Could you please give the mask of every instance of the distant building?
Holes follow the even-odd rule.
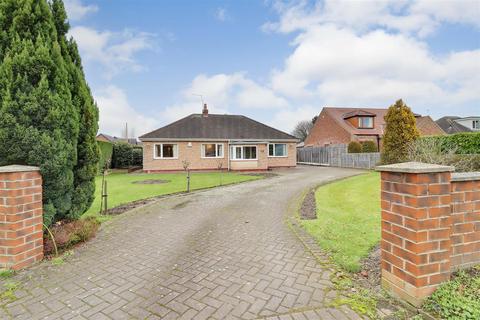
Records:
[[[447,134],[451,134],[463,132],[476,132],[480,131],[480,116],[461,117],[455,116],[445,116],[435,121]]]
[[[305,140],[305,146],[323,146],[333,144],[347,144],[352,141],[356,141],[360,142],[367,141],[374,141],[380,149],[384,132],[385,122],[384,117],[389,110],[386,108],[352,108],[324,107],[309,134]],[[417,128],[421,136],[430,135],[441,135],[446,133],[428,116],[422,116],[415,113]]]
[[[141,145],[141,142],[136,139],[137,138],[132,138],[126,139],[108,135],[103,133],[99,133],[96,138],[97,141],[101,141],[113,143],[118,142],[125,142],[134,145]]]

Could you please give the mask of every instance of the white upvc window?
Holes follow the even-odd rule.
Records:
[[[472,129],[479,130],[480,130],[480,120],[473,120],[472,123]]]
[[[201,145],[201,157],[204,158],[224,158],[224,145],[221,143],[216,143],[208,144],[206,143]]]
[[[154,144],[154,159],[178,159],[178,145],[176,144],[166,143],[162,143],[160,144]]]
[[[268,145],[268,153],[269,157],[287,157],[287,144],[283,143],[272,143]]]
[[[257,160],[257,146],[232,146],[231,149],[230,156],[232,160]]]

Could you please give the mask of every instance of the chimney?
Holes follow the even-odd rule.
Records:
[[[208,110],[207,105],[208,104],[204,103],[202,112],[202,116],[204,117],[208,117]]]

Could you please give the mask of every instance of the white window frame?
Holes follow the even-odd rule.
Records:
[[[480,130],[480,120],[472,120],[472,129],[479,130]]]
[[[155,144],[154,145],[153,154],[153,158],[157,160],[173,160],[178,159],[179,155],[179,151],[178,144],[174,143],[157,143]],[[173,145],[174,147],[174,157],[163,157],[163,145]],[[162,155],[160,156],[157,155],[157,146],[160,146],[160,148]]]
[[[230,152],[231,160],[238,161],[253,161],[258,160],[258,149],[257,145],[232,145],[231,148]],[[254,147],[256,151],[255,153],[257,157],[249,159],[244,159],[244,148],[246,147]],[[235,148],[241,148],[241,158],[236,158],[236,155]]]
[[[286,143],[269,143],[267,149],[268,147],[267,153],[268,151],[268,157],[273,158],[284,158],[288,157],[288,144]],[[275,155],[275,146],[277,145],[285,145],[285,155],[279,156]],[[270,155],[269,149],[270,151],[270,145],[273,145],[273,151],[274,155]]]
[[[206,159],[220,159],[225,157],[225,151],[224,144],[222,143],[202,143],[200,153],[201,151],[201,158]],[[210,157],[205,155],[205,145],[215,144],[215,150],[216,156],[214,157]],[[218,152],[218,147],[221,146],[222,153],[219,157]]]

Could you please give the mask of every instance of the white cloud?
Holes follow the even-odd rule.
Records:
[[[158,128],[159,124],[155,118],[144,116],[129,104],[127,97],[124,91],[114,85],[110,85],[94,93],[94,96],[99,109],[99,132],[117,136],[123,137],[125,132],[125,123],[128,123],[130,135],[133,131],[133,135],[138,136]]]
[[[446,113],[452,113],[451,108],[471,109],[480,102],[480,49],[468,51],[455,51],[441,56],[433,54],[423,36],[435,30],[439,21],[446,21],[473,24],[472,18],[462,18],[456,9],[421,5],[423,3],[401,2],[360,2],[326,1],[325,5],[317,4],[311,9],[303,2],[293,6],[277,5],[277,9],[281,12],[279,22],[267,25],[270,30],[286,32],[300,31],[292,44],[294,49],[282,68],[274,70],[272,74],[271,87],[276,94],[286,97],[295,105],[308,103],[312,105],[340,105],[386,107],[399,98],[404,98],[417,112],[424,112],[428,109],[436,116]],[[373,23],[372,18],[398,17],[387,23]],[[398,10],[413,11],[410,15],[398,16]],[[466,11],[471,2],[460,2],[459,6],[463,6]],[[426,16],[429,20],[427,24],[420,23]],[[396,28],[398,32],[392,33],[388,28]],[[467,15],[476,17],[477,13]]]
[[[82,19],[85,16],[90,13],[93,13],[98,11],[98,7],[95,5],[84,5],[81,0],[65,0],[64,3],[69,19],[73,21],[77,21]]]
[[[188,87],[181,92],[180,102],[167,107],[162,114],[162,119],[174,120],[192,113],[200,113],[202,107],[200,98],[196,95],[201,94],[208,105],[210,113],[226,113],[230,110],[237,108],[248,110],[261,110],[265,109],[269,110],[282,109],[288,105],[287,100],[275,94],[270,88],[260,85],[252,80],[247,78],[244,73],[236,73],[232,74],[218,74],[210,76],[202,74],[195,77]]]
[[[265,121],[274,127],[285,131],[286,132],[291,132],[294,128],[297,123],[304,120],[310,120],[321,112],[319,106],[304,105],[296,107],[285,109],[274,113],[273,118]]]
[[[229,18],[229,16],[227,12],[227,9],[222,7],[220,7],[216,9],[215,14],[215,18],[220,21],[223,22],[228,20]]]
[[[345,27],[354,29],[358,32],[364,32],[372,28],[380,27],[405,33],[412,33],[424,37],[435,31],[442,22],[469,24],[480,27],[480,3],[476,0],[441,1],[425,0],[416,1],[396,0],[375,0],[367,1],[333,0],[317,1],[313,5],[304,0],[285,3],[277,0],[274,7],[280,14],[279,22],[268,22],[262,27],[266,31],[276,31],[286,33],[298,30],[306,30],[314,25],[331,23],[339,27]]]
[[[100,64],[105,70],[104,75],[108,78],[124,71],[140,71],[145,68],[134,57],[139,51],[150,50],[154,48],[154,43],[153,41],[154,35],[146,32],[137,32],[127,29],[122,32],[100,31],[84,26],[76,26],[70,30],[70,34],[76,41],[80,49],[82,56],[86,62],[95,62]]]

